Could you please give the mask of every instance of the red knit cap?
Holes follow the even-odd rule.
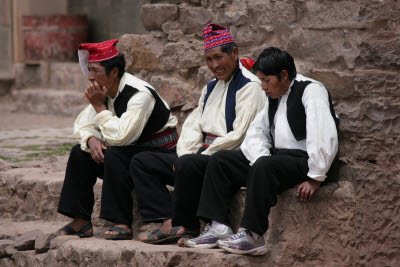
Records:
[[[115,46],[118,42],[118,39],[111,40],[105,41],[101,43],[90,43],[80,44],[78,50],[79,61],[83,72],[88,77],[88,62],[100,62],[108,60],[113,58],[119,55],[119,51],[117,50]]]
[[[234,41],[229,31],[225,28],[221,26],[214,24],[209,24],[203,29],[204,47],[204,51],[215,47],[220,46],[225,44],[234,43]]]
[[[80,44],[79,48],[77,49],[82,50],[88,50],[89,54],[88,62],[99,62],[107,60],[116,57],[119,53],[115,46],[118,42],[117,38],[112,40],[105,41],[101,43],[90,43]]]

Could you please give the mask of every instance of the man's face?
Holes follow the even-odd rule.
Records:
[[[88,79],[91,83],[92,82],[96,81],[101,87],[102,88],[104,86],[109,89],[113,86],[115,81],[111,71],[109,75],[106,75],[105,69],[100,63],[96,62],[91,62],[89,63],[88,64],[88,68],[89,72]]]
[[[266,75],[263,73],[259,71],[257,71],[256,76],[261,80],[262,84],[262,89],[266,92],[268,96],[274,99],[279,97],[286,93],[289,87],[288,84],[288,78],[287,73],[286,71],[282,71],[281,75],[281,79],[278,78],[278,76],[272,75]],[[289,80],[289,84],[290,86],[290,82]]]
[[[227,54],[221,51],[221,46],[219,46],[214,48],[206,50],[205,55],[207,65],[211,72],[215,75],[218,80],[228,81],[231,77],[236,67],[238,59],[238,49],[235,47],[230,55]]]

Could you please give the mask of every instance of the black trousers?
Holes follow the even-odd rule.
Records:
[[[94,201],[94,196],[93,187],[98,177],[103,179],[101,201],[100,218],[116,223],[131,226],[133,220],[132,215],[133,201],[131,193],[133,188],[133,184],[129,172],[129,164],[132,157],[138,153],[145,151],[159,151],[164,149],[162,148],[130,145],[131,146],[112,146],[103,151],[104,155],[104,163],[98,164],[93,161],[90,154],[81,150],[79,144],[72,148],[67,165],[65,178],[59,201],[58,212],[64,215],[72,218],[79,217],[84,219],[90,221],[93,209]]]
[[[242,218],[241,226],[250,230],[262,236],[268,230],[268,215],[270,210],[277,202],[277,197],[279,193],[300,183],[309,179],[307,175],[308,171],[308,156],[306,152],[299,150],[281,150],[271,149],[272,155],[267,157],[261,157],[250,167],[249,162],[240,150],[226,151],[220,151],[214,154],[209,161],[204,182],[197,215],[204,218],[217,221],[224,224],[229,225],[228,212],[230,202],[234,194],[242,187],[247,187],[247,193],[244,214]]]
[[[204,149],[202,149],[196,154],[190,154],[179,157],[175,164],[175,185],[173,199],[173,209],[172,224],[175,226],[183,226],[189,228],[198,228],[200,225],[199,220],[196,215],[197,210],[202,190],[206,170],[210,157],[211,156],[199,154]]]
[[[171,218],[172,210],[172,202],[171,197],[166,185],[174,186],[174,180],[173,165],[178,156],[174,150],[163,152],[143,152],[135,155],[130,162],[130,171],[132,180],[135,187],[135,192],[138,205],[138,209],[144,222],[157,221]]]

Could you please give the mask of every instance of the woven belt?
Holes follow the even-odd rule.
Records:
[[[141,145],[155,147],[165,147],[169,149],[177,148],[176,147],[176,145],[178,141],[178,134],[176,128],[167,128],[167,129],[161,132],[152,135],[146,142],[142,143],[141,144]]]
[[[219,136],[208,133],[204,133],[202,134],[206,137],[204,137],[204,143],[203,147],[208,147],[213,143],[215,139],[219,137]]]

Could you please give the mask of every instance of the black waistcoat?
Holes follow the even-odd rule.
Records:
[[[287,103],[287,117],[288,123],[293,134],[296,140],[299,141],[306,139],[306,115],[304,106],[302,102],[302,97],[305,89],[312,81],[300,81],[294,80],[291,90],[288,96]],[[278,107],[278,99],[273,99],[268,96],[269,104],[269,108],[268,113],[270,125],[272,125],[274,120],[275,115]],[[336,129],[338,129],[339,123],[339,119],[336,117],[331,98],[329,91],[328,92],[329,102],[331,114],[334,119],[336,125]]]
[[[161,130],[168,121],[170,115],[170,111],[165,105],[161,98],[155,90],[146,86],[146,87],[155,99],[156,103],[155,104],[152,112],[139,138],[135,143],[140,143],[148,140],[150,136]],[[124,89],[120,93],[116,99],[114,103],[114,108],[116,115],[120,118],[127,109],[127,105],[132,96],[139,91],[139,90],[129,85],[125,85]]]

